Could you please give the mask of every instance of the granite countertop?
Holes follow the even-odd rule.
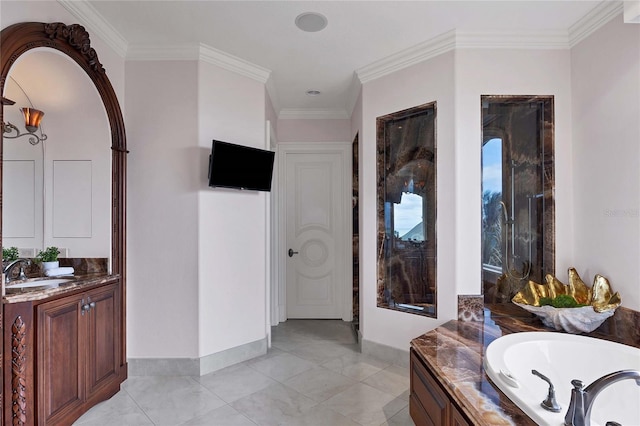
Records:
[[[429,367],[453,398],[455,402],[473,424],[490,426],[499,425],[536,425],[533,421],[504,395],[490,380],[483,369],[483,358],[486,348],[493,340],[510,333],[528,331],[555,331],[544,326],[539,319],[513,304],[486,305],[484,312],[484,321],[450,321],[412,340],[411,346]],[[640,313],[619,307],[615,315],[607,320],[602,326],[588,335],[633,346],[640,347]]]
[[[46,288],[37,290],[33,289],[21,291],[16,289],[13,293],[9,286],[4,286],[5,294],[2,301],[7,304],[36,301],[83,290],[111,282],[116,281],[120,278],[120,274],[92,273],[86,274],[78,274],[66,277],[51,277],[56,278],[70,279],[70,281],[53,288]]]

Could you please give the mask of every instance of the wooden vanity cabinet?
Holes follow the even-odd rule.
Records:
[[[18,420],[12,424],[37,425],[69,425],[96,403],[109,398],[117,392],[126,375],[120,355],[121,335],[120,284],[116,281],[59,298],[41,302],[23,302],[5,306],[5,315],[8,307],[12,307],[17,321],[24,325],[22,342],[16,345],[16,335],[7,336],[5,331],[5,353],[11,354],[16,347],[23,348],[22,356],[14,356],[9,360],[5,360],[5,369],[18,361],[23,364],[19,370],[13,372],[11,383],[5,383],[5,421]],[[22,394],[16,397],[16,390],[23,390]],[[7,348],[7,342],[12,342],[13,348]]]
[[[417,426],[470,426],[471,424],[456,406],[443,388],[434,377],[425,364],[411,347],[410,356],[410,401],[409,405],[411,418]]]
[[[119,338],[117,334],[119,310],[116,284],[111,284],[76,295],[37,305],[38,357],[41,361],[36,365],[39,391],[38,418],[43,419],[45,424],[57,424],[59,419],[65,419],[69,413],[81,411],[85,403],[101,393],[104,388],[109,394],[109,385],[115,383],[119,386],[118,378],[119,362],[117,356],[119,349]]]

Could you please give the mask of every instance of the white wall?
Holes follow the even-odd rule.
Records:
[[[571,50],[573,117],[573,146],[574,181],[572,187],[575,207],[573,248],[575,255],[575,265],[584,282],[591,284],[595,274],[601,274],[609,279],[614,291],[620,292],[624,306],[636,310],[640,309],[640,24],[622,24],[622,16],[618,16]]]
[[[351,121],[347,119],[280,119],[277,124],[278,130],[278,142],[343,142],[352,140],[351,136]]]
[[[458,49],[456,53],[456,152],[455,160],[456,180],[456,262],[458,294],[477,294],[481,293],[481,132],[481,95],[554,95],[555,123],[555,152],[556,254],[556,275],[566,282],[567,267],[574,265],[572,237],[573,211],[572,205],[571,132],[571,94],[569,54],[568,50],[496,50],[484,49],[478,50]]]
[[[457,318],[457,294],[481,294],[480,254],[481,156],[481,95],[553,95],[555,100],[556,220],[556,239],[557,271],[564,271],[573,264],[572,243],[571,106],[569,52],[565,50],[468,50],[460,49],[432,59],[424,63],[364,84],[363,89],[363,120],[361,185],[363,194],[361,200],[363,210],[361,240],[363,254],[362,283],[375,282],[376,268],[375,121],[376,117],[431,101],[437,101],[438,211],[438,318],[434,319],[378,308],[374,285],[363,285],[363,339],[405,350],[412,338],[449,320]]]
[[[573,265],[588,283],[596,272],[609,277],[628,308],[640,309],[639,279],[640,275],[640,155],[638,141],[640,137],[640,28],[616,19],[570,50],[458,50],[364,84],[351,124],[326,120],[278,120],[278,140],[351,140],[360,129],[361,241],[361,330],[366,340],[406,350],[412,338],[456,316],[456,294],[480,294],[480,94],[534,94],[555,96],[556,220],[556,269],[561,280],[567,268]],[[265,322],[264,304],[266,195],[203,188],[210,140],[214,138],[255,146],[263,144],[265,115],[276,115],[268,109],[264,85],[208,65],[194,62],[132,62],[126,63],[99,38],[92,36],[92,43],[105,67],[125,112],[129,148],[128,269],[128,357],[199,357],[263,338]],[[438,320],[376,307],[376,199],[376,117],[431,101],[438,101]],[[31,21],[75,23],[75,19],[56,2],[0,2],[0,23],[3,28],[15,22]]]
[[[266,238],[267,202],[269,193],[218,188],[207,188],[207,165],[213,139],[266,149],[265,128],[265,93],[264,84],[206,63],[199,63],[198,94],[199,169],[196,182],[198,205],[198,296],[200,356],[204,356],[265,338],[266,306]]]
[[[128,206],[127,211],[128,263],[128,358],[194,358],[199,355],[198,336],[198,195],[201,179],[199,175],[202,160],[199,145],[198,118],[198,63],[194,61],[129,61],[126,65],[126,114],[128,145]]]
[[[361,331],[364,340],[407,350],[411,339],[457,316],[454,252],[454,216],[455,208],[453,195],[455,190],[454,127],[454,56],[451,51],[428,61],[364,84],[362,90],[362,131],[360,135],[361,166],[360,171],[360,201],[361,215],[360,228],[361,264],[360,288],[362,305]],[[436,319],[376,307],[377,218],[376,123],[377,117],[433,101],[437,101],[437,196],[438,200],[437,229],[438,246],[437,275],[438,287],[437,300],[438,318]]]

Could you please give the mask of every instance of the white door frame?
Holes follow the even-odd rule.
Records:
[[[276,246],[276,237],[278,229],[276,219],[277,217],[275,208],[277,204],[277,158],[274,165],[271,190],[266,199],[266,212],[265,227],[266,231],[265,238],[265,266],[266,264],[265,279],[266,286],[265,293],[265,330],[267,341],[267,347],[271,349],[271,325],[277,325],[279,321],[273,314],[275,305],[277,309],[277,289],[275,284],[277,279],[277,256],[274,255]],[[269,119],[265,121],[265,149],[276,151],[277,141],[275,131]]]
[[[343,282],[341,294],[342,300],[342,320],[350,322],[353,318],[353,293],[352,250],[352,191],[352,166],[351,151],[352,147],[350,142],[328,142],[306,143],[280,142],[276,153],[277,173],[277,179],[274,183],[277,189],[273,195],[271,207],[272,217],[276,218],[271,224],[276,228],[272,230],[275,236],[275,250],[272,254],[272,263],[275,273],[271,276],[278,281],[271,286],[271,324],[274,325],[287,320],[286,303],[286,256],[287,243],[285,233],[286,229],[285,198],[284,191],[286,155],[302,153],[307,154],[320,153],[318,154],[337,153],[342,155],[344,167],[344,186],[345,190],[339,208],[343,209],[343,227],[346,231],[341,242],[345,258],[343,271],[339,271],[337,276]]]

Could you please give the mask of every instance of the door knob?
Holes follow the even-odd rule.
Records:
[[[294,254],[298,254],[299,253],[298,251],[294,251],[290,248],[288,251],[288,255],[289,257],[293,257]]]

